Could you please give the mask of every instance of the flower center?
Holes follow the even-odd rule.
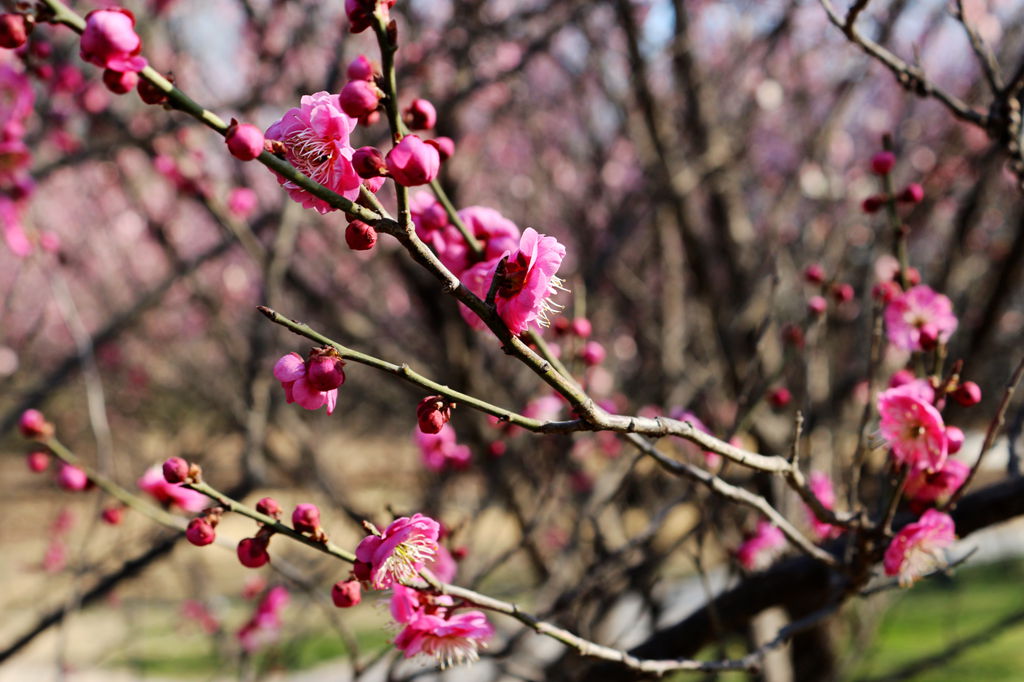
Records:
[[[305,175],[321,183],[328,176],[333,165],[336,152],[336,147],[329,141],[319,137],[310,129],[304,129],[286,138],[285,142],[291,157],[292,164]]]

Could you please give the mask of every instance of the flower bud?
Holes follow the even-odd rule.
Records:
[[[347,581],[339,581],[332,586],[331,594],[332,600],[335,606],[339,608],[348,608],[359,604],[361,600],[361,587],[359,582],[355,580],[349,580]]]
[[[588,338],[592,332],[592,324],[587,318],[579,317],[574,319],[571,324],[571,329],[574,335],[580,338]]]
[[[957,389],[952,394],[953,398],[962,406],[969,407],[978,404],[981,400],[982,396],[982,392],[978,384],[972,381],[967,381],[961,383]]]
[[[28,29],[24,15],[13,13],[4,13],[0,15],[0,47],[10,49],[14,49],[20,47],[26,43],[28,35]]]
[[[242,539],[239,543],[236,550],[238,559],[243,566],[250,568],[258,568],[269,562],[270,558],[267,550],[268,538],[258,536],[256,537]]]
[[[437,116],[435,108],[427,99],[417,98],[410,103],[403,113],[403,119],[411,130],[430,130],[435,126]]]
[[[807,266],[804,271],[804,277],[807,282],[813,284],[820,284],[824,282],[825,278],[825,273],[823,267],[819,264],[815,263]]]
[[[919,270],[915,267],[908,267],[906,274],[908,286],[914,287],[921,282],[921,275]]]
[[[307,362],[307,380],[317,391],[328,391],[336,389],[344,383],[345,379],[343,368],[345,363],[333,348],[326,348],[314,349],[310,352]]]
[[[370,563],[357,560],[353,564],[352,573],[356,580],[362,582],[366,582],[370,581],[372,574],[372,567]]]
[[[340,105],[345,114],[354,118],[365,116],[376,110],[379,105],[380,92],[374,83],[364,80],[351,80],[342,89],[339,96]]]
[[[264,497],[257,502],[256,506],[256,510],[261,513],[278,520],[280,519],[283,513],[283,509],[277,501],[270,497]]]
[[[45,416],[39,411],[34,409],[30,409],[23,412],[19,420],[19,430],[22,436],[29,439],[45,439],[54,434],[54,429],[53,425],[46,421]]]
[[[85,490],[89,484],[88,475],[81,469],[69,464],[63,464],[58,472],[56,482],[58,486],[64,490],[71,492],[75,492]]]
[[[854,288],[849,283],[835,283],[831,288],[831,293],[834,299],[838,303],[845,303],[851,301],[854,297]]]
[[[94,10],[87,15],[80,43],[80,57],[84,60],[106,69],[137,72],[146,66],[146,60],[138,56],[141,50],[141,40],[134,30],[134,16],[130,11],[120,8]]]
[[[814,296],[809,299],[807,304],[809,313],[814,316],[820,316],[824,315],[827,309],[827,302],[825,298],[819,295],[818,296]]]
[[[162,470],[164,478],[168,483],[175,484],[183,483],[188,479],[190,466],[188,462],[182,458],[178,457],[170,457],[162,464]]]
[[[872,297],[876,300],[881,302],[887,304],[897,297],[901,292],[900,286],[894,281],[878,282],[872,289]]]
[[[101,517],[104,522],[110,525],[119,525],[123,518],[123,512],[124,508],[120,506],[116,506],[112,507],[108,507],[103,509],[101,513]]]
[[[778,387],[771,390],[768,395],[768,400],[772,407],[779,409],[786,407],[791,402],[792,396],[791,392],[786,387]]]
[[[599,343],[595,341],[588,341],[584,346],[581,353],[581,357],[584,363],[588,366],[595,366],[600,364],[604,361],[606,354],[604,347]]]
[[[116,94],[122,95],[127,93],[134,89],[139,82],[139,78],[137,72],[127,71],[123,72],[110,69],[106,69],[103,74],[102,78],[103,82],[107,89]]]
[[[965,434],[961,429],[955,426],[949,425],[945,427],[945,433],[947,441],[949,454],[955,454],[960,450],[965,440]]]
[[[137,92],[140,98],[144,103],[152,105],[158,105],[167,102],[168,98],[166,93],[146,79],[140,79],[137,86]]]
[[[292,515],[292,524],[294,529],[301,533],[315,533],[319,528],[320,516],[318,508],[313,504],[307,503],[303,503],[296,506]]]
[[[871,160],[871,164],[872,172],[878,175],[887,175],[892,169],[895,163],[895,155],[889,151],[883,151],[874,155]]]
[[[358,55],[348,66],[346,72],[348,80],[352,81],[356,80],[371,81],[374,76],[374,69],[372,61],[364,55]]]
[[[382,153],[374,147],[367,146],[356,149],[352,156],[352,164],[355,171],[361,178],[368,179],[378,177],[386,173],[386,164]]]
[[[876,212],[882,208],[886,201],[886,197],[881,195],[874,195],[865,199],[862,203],[862,211],[869,214]]]
[[[910,183],[903,191],[898,198],[899,201],[907,203],[920,203],[924,197],[924,191],[922,186],[917,183]]]
[[[370,27],[372,22],[372,14],[376,5],[375,0],[345,0],[345,11],[351,25],[349,30],[353,33],[359,33]]]
[[[348,246],[353,250],[359,251],[372,249],[375,245],[377,241],[377,234],[375,229],[371,225],[359,220],[353,220],[347,225],[345,233],[345,239]]]
[[[440,158],[437,149],[427,144],[416,135],[407,135],[393,148],[388,153],[386,159],[387,168],[391,176],[400,184],[407,187],[428,184],[436,177],[439,170]]]
[[[427,434],[437,434],[450,419],[451,415],[451,405],[441,395],[431,395],[421,400],[417,407],[417,420],[420,431]]]
[[[426,143],[432,146],[438,151],[440,160],[442,162],[446,161],[454,155],[455,149],[454,141],[450,138],[445,136],[442,136],[425,141]]]
[[[782,336],[785,342],[791,346],[798,349],[803,348],[805,344],[805,335],[803,330],[799,325],[793,324],[787,324],[782,331]]]
[[[225,134],[225,141],[231,154],[236,158],[243,161],[250,161],[258,157],[264,149],[264,133],[254,125],[246,123],[240,124],[233,118]]]
[[[35,473],[42,473],[49,467],[50,456],[47,452],[41,451],[33,451],[27,455],[26,460],[29,470]]]
[[[204,517],[198,517],[191,520],[188,525],[186,531],[186,539],[192,544],[196,546],[203,546],[211,544],[215,538],[215,531],[213,525]]]

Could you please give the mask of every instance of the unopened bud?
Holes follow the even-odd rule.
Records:
[[[344,383],[345,377],[343,368],[345,364],[335,349],[330,347],[311,349],[307,362],[307,380],[317,391],[328,391],[336,389]]]
[[[191,520],[188,525],[185,533],[187,541],[196,546],[203,546],[211,544],[214,540],[216,536],[213,525],[204,517],[198,517]]]
[[[887,175],[892,169],[895,163],[895,155],[889,151],[883,151],[874,155],[871,160],[871,167],[873,172],[878,175]]]
[[[426,142],[437,150],[441,161],[444,162],[453,156],[455,152],[455,142],[450,138],[445,136],[441,136],[436,138],[427,140]]]
[[[348,608],[359,604],[361,600],[361,587],[359,582],[354,580],[336,582],[331,591],[332,600],[335,606],[339,608]]]
[[[374,83],[364,80],[350,80],[342,89],[339,95],[340,106],[347,115],[353,118],[359,118],[376,110],[379,105],[381,93]]]
[[[804,271],[804,277],[807,282],[814,284],[820,284],[824,282],[825,278],[825,272],[823,268],[820,264],[815,263],[807,266]]]
[[[978,384],[972,381],[967,381],[960,384],[958,388],[952,394],[953,398],[961,405],[968,407],[978,404],[981,400],[982,396],[982,392]]]
[[[768,395],[768,400],[772,407],[779,409],[786,407],[791,402],[792,396],[791,392],[786,387],[778,387],[773,389],[772,389]]]
[[[409,106],[403,111],[403,119],[411,130],[430,130],[435,126],[437,117],[436,110],[434,106],[426,99],[418,98],[411,102]]]
[[[58,472],[56,482],[59,487],[67,491],[72,492],[83,491],[89,486],[89,480],[87,474],[81,469],[75,466],[68,464],[63,464]]]
[[[277,501],[270,497],[264,497],[257,502],[256,506],[256,510],[264,515],[269,516],[279,521],[283,513],[283,509]]]
[[[225,141],[231,154],[236,158],[243,161],[251,161],[258,157],[264,149],[265,139],[263,132],[256,125],[245,123],[239,123],[233,118],[225,134]]]
[[[438,434],[451,417],[451,404],[446,399],[439,395],[432,395],[422,399],[417,407],[417,420],[420,431],[429,434]]]
[[[378,237],[376,230],[369,224],[359,220],[352,220],[346,228],[345,235],[346,244],[353,250],[360,251],[372,249],[375,245]]]
[[[360,177],[366,179],[378,177],[386,173],[386,164],[383,154],[377,149],[371,146],[367,146],[356,149],[353,153],[352,158],[353,168]]]
[[[374,69],[372,61],[364,55],[358,55],[347,67],[346,73],[348,80],[360,80],[369,81],[373,79],[374,73]]]
[[[236,550],[238,559],[243,566],[250,568],[258,568],[269,562],[270,558],[267,549],[269,538],[259,536],[255,537],[242,539],[239,543]]]
[[[315,533],[319,530],[320,520],[320,514],[316,505],[308,503],[303,503],[296,506],[292,515],[292,524],[294,529],[301,533]]]
[[[162,471],[166,482],[173,484],[177,484],[185,482],[189,477],[190,464],[182,458],[178,457],[170,457],[162,464]]]
[[[116,94],[123,95],[135,88],[139,81],[138,73],[131,71],[127,71],[123,72],[110,69],[105,69],[102,78],[103,82],[107,89]]]
[[[866,213],[874,213],[881,209],[884,205],[887,197],[880,195],[874,195],[865,199],[862,203],[862,210]]]
[[[901,193],[898,198],[899,201],[907,203],[920,203],[924,197],[924,191],[922,186],[917,183],[911,183]]]
[[[21,14],[11,13],[0,14],[0,47],[10,49],[15,49],[25,44],[28,36],[28,27],[25,16]]]
[[[28,454],[26,458],[26,462],[31,472],[38,473],[42,473],[48,468],[50,460],[50,456],[47,452],[41,451],[33,451]]]

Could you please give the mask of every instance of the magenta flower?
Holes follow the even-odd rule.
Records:
[[[334,387],[323,390],[316,387],[331,385],[324,383],[326,372],[321,371],[320,363],[313,363],[315,367],[312,378],[309,374],[310,367],[299,354],[293,352],[279,358],[272,372],[285,391],[287,403],[298,403],[302,408],[315,411],[326,404],[328,415],[332,414],[337,404],[338,387],[344,380],[344,374],[338,369],[340,380]]]
[[[420,450],[424,465],[429,471],[439,472],[450,466],[455,469],[464,469],[468,467],[471,457],[471,452],[468,446],[460,445],[456,442],[456,433],[449,423],[445,423],[437,433],[427,433],[418,428],[414,432],[414,438]]]
[[[899,582],[902,587],[907,587],[924,574],[941,566],[944,560],[939,551],[952,544],[955,539],[955,527],[951,516],[931,508],[922,515],[918,521],[907,525],[896,534],[886,551],[884,557],[884,568],[886,575],[899,576]]]
[[[896,388],[890,389],[878,394],[877,405],[880,416],[880,429],[882,437],[887,441],[892,452],[892,458],[898,464],[914,467],[923,466],[931,470],[940,469],[945,462],[948,452],[948,442],[942,416],[930,402],[922,398],[924,394],[920,382],[912,382]]]
[[[252,652],[275,642],[278,638],[283,624],[281,618],[280,613],[287,605],[290,599],[287,589],[282,586],[275,586],[268,591],[247,623],[238,631],[236,635],[243,649],[248,652]]]
[[[781,553],[785,546],[785,537],[779,529],[768,521],[763,520],[758,522],[755,533],[743,542],[737,551],[737,557],[741,565],[748,570],[761,570],[771,564]]]
[[[829,477],[821,472],[812,472],[810,476],[809,485],[811,491],[826,509],[833,510],[835,502],[835,495],[832,483]],[[842,528],[819,520],[809,506],[804,505],[813,534],[819,540],[837,537],[842,533]]]
[[[965,463],[948,457],[942,467],[932,471],[924,466],[915,467],[908,477],[905,489],[905,495],[917,505],[923,505],[935,502],[955,492],[965,482],[971,468]]]
[[[205,495],[177,484],[168,483],[163,472],[161,465],[153,465],[137,481],[138,488],[150,495],[160,504],[170,506],[176,506],[187,512],[197,512],[205,508],[208,504],[208,499]]]
[[[538,234],[533,228],[527,228],[523,234],[517,250],[511,254],[506,263],[504,275],[499,283],[495,300],[497,312],[513,334],[517,335],[526,330],[531,323],[544,327],[548,325],[548,313],[558,313],[560,307],[550,302],[549,298],[563,288],[561,279],[555,275],[565,255],[565,247],[552,237]],[[464,284],[474,293],[482,298],[486,296],[500,261],[494,260],[477,264],[464,272],[461,278]],[[463,317],[475,328],[482,328],[484,323],[466,308],[462,308]]]
[[[478,650],[494,633],[494,629],[481,611],[468,611],[444,618],[436,615],[420,614],[408,623],[395,640],[396,647],[402,651],[407,659],[421,653],[432,656],[439,662],[442,669],[455,665],[478,660]]]
[[[948,297],[935,292],[927,285],[918,285],[906,291],[892,300],[885,309],[884,317],[890,343],[903,350],[927,350],[922,344],[922,337],[926,342],[930,339],[945,344],[957,328],[958,322],[952,311],[952,305]]]
[[[141,40],[134,30],[135,22],[134,14],[120,7],[93,11],[86,15],[86,26],[81,36],[80,57],[84,60],[106,69],[124,72],[139,72],[147,65],[146,60],[139,56],[141,49]]]
[[[440,165],[440,157],[436,148],[428,144],[416,135],[406,135],[401,141],[390,150],[386,156],[386,164],[389,173],[397,183],[408,187],[428,184],[437,176]]]
[[[338,96],[322,91],[301,98],[300,107],[290,109],[283,117],[268,128],[265,135],[267,139],[281,141],[284,145],[287,160],[302,173],[329,189],[351,200],[358,198],[361,180],[352,166],[353,149],[348,138],[356,125],[356,120],[348,116],[341,108]],[[323,214],[336,210],[322,200],[313,196],[290,181],[278,176],[278,180],[292,199],[306,208],[312,208]]]
[[[357,547],[356,556],[359,561],[369,566],[369,581],[375,589],[385,589],[395,584],[409,581],[415,578],[420,570],[433,559],[437,550],[440,527],[437,521],[417,513],[411,517],[401,517],[390,524],[381,536],[372,535],[363,539]]]

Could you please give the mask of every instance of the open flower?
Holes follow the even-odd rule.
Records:
[[[422,459],[424,464],[430,471],[439,472],[450,466],[456,469],[464,469],[469,466],[471,452],[468,446],[460,445],[456,442],[456,434],[451,425],[446,423],[440,429],[437,433],[427,433],[418,428],[414,431],[414,437],[420,449]]]
[[[947,458],[944,464],[938,469],[930,470],[925,466],[914,467],[908,477],[905,489],[905,495],[919,507],[942,499],[956,491],[965,482],[970,470],[969,465],[953,458]]]
[[[561,309],[550,301],[550,297],[563,288],[561,279],[555,275],[566,253],[565,247],[554,238],[537,233],[533,228],[527,228],[523,233],[517,250],[510,254],[502,273],[496,273],[501,259],[480,263],[471,267],[463,273],[461,279],[468,288],[481,298],[485,298],[495,276],[500,276],[495,301],[498,314],[513,334],[518,335],[527,329],[530,324],[548,326],[548,314],[557,312]],[[463,317],[475,328],[482,328],[483,324],[475,314],[463,307]]]
[[[737,551],[737,557],[742,566],[748,570],[760,570],[770,565],[781,553],[785,546],[785,536],[778,528],[766,520],[758,521],[755,533],[746,540]]]
[[[949,298],[934,291],[926,285],[919,285],[911,288],[892,300],[885,309],[884,317],[890,343],[903,350],[927,350],[926,344],[945,343],[958,327],[958,321],[952,310],[952,305]]]
[[[955,527],[951,516],[930,508],[922,515],[918,521],[907,525],[896,534],[886,551],[884,557],[884,567],[886,575],[899,576],[899,582],[902,587],[907,587],[924,574],[941,566],[944,560],[939,551],[952,544],[955,539]]]
[[[432,560],[437,550],[440,527],[437,521],[418,513],[410,517],[401,517],[390,524],[381,536],[371,535],[361,541],[356,550],[357,560],[369,566],[368,580],[375,589],[385,589],[393,585],[414,579],[422,568]]]
[[[482,612],[473,610],[460,613],[446,617],[421,613],[411,620],[396,638],[395,644],[408,659],[420,653],[435,657],[442,669],[455,665],[478,660],[478,650],[494,633],[494,629]]]
[[[942,416],[932,404],[922,398],[927,395],[917,381],[884,391],[878,395],[877,406],[881,418],[880,425],[881,435],[890,445],[893,460],[898,464],[915,467],[923,466],[931,470],[938,470],[945,463],[948,452],[948,441]]]
[[[342,111],[338,95],[321,92],[301,97],[300,107],[291,109],[266,130],[265,138],[283,143],[287,160],[302,173],[331,190],[351,200],[357,199],[362,180],[355,171],[352,164],[353,151],[349,137],[357,122]],[[337,209],[313,196],[290,181],[278,175],[278,180],[292,199],[306,208],[312,208],[323,214]]]

